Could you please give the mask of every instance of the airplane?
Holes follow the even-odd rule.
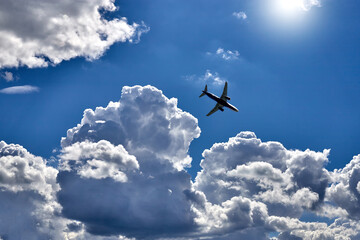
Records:
[[[216,101],[217,103],[215,106],[206,116],[209,116],[219,110],[223,112],[224,110],[223,106],[224,107],[227,107],[232,110],[236,112],[238,112],[238,109],[234,106],[227,102],[227,100],[230,100],[230,97],[227,96],[227,82],[225,82],[225,86],[224,87],[223,92],[220,98],[217,96],[207,91],[207,85],[206,85],[204,90],[201,92],[203,92],[199,97],[206,95],[210,98]]]

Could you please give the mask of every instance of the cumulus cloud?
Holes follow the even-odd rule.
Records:
[[[201,163],[202,170],[198,173],[193,187],[202,197],[203,207],[194,207],[199,211],[197,220],[199,225],[203,226],[203,231],[211,235],[216,234],[225,236],[229,234],[233,236],[240,235],[248,239],[251,233],[244,231],[256,227],[259,239],[267,239],[267,234],[272,231],[279,232],[279,236],[273,239],[353,239],[359,238],[360,229],[358,223],[358,185],[360,178],[357,173],[360,159],[357,155],[344,169],[328,172],[324,167],[328,161],[329,149],[322,152],[292,150],[288,150],[280,142],[262,142],[253,132],[241,132],[236,137],[230,138],[228,142],[215,144],[209,149],[204,151]],[[239,198],[248,202],[250,207],[241,207],[242,211],[247,208],[248,214],[241,212],[242,220],[237,221],[233,226],[229,227],[229,216],[226,212],[228,207],[238,202]],[[323,222],[303,222],[299,220],[305,211],[311,212],[316,216],[335,218],[334,222],[330,224]],[[232,218],[240,211],[236,211],[231,214]]]
[[[242,132],[235,137],[229,139],[229,142],[215,144],[210,150],[205,150],[203,154],[204,158],[201,163],[202,171],[198,174],[195,184],[199,190],[203,191],[211,202],[216,203],[225,201],[236,195],[246,196],[252,199],[256,199],[266,203],[270,213],[278,215],[285,215],[300,216],[302,212],[303,207],[307,208],[315,206],[316,203],[324,199],[325,190],[329,180],[329,173],[323,168],[327,161],[328,151],[320,152],[292,150],[285,149],[281,143],[275,142],[268,142],[264,143],[251,132]],[[302,202],[307,206],[302,206],[297,203]],[[306,199],[310,202],[303,202],[302,199]]]
[[[247,16],[245,12],[241,11],[237,12],[233,12],[233,14],[232,15],[238,19],[242,19],[243,20],[247,19]]]
[[[135,156],[153,154],[163,163],[170,164],[177,169],[180,170],[190,166],[191,158],[188,154],[188,148],[192,140],[200,136],[200,129],[197,124],[197,119],[190,114],[181,110],[177,106],[177,99],[173,98],[169,99],[163,95],[161,91],[151,86],[143,87],[139,86],[133,87],[124,87],[122,90],[122,96],[120,102],[110,102],[107,107],[99,107],[94,110],[88,109],[84,111],[84,115],[80,124],[73,128],[68,130],[66,137],[61,140],[62,147],[87,140],[94,142],[101,140],[106,140],[115,145],[121,144],[131,154]]]
[[[60,157],[63,164],[57,179],[62,189],[58,192],[58,199],[63,208],[63,215],[68,218],[80,221],[84,224],[87,232],[96,235],[125,235],[126,237],[151,238],[166,236],[175,236],[180,233],[185,234],[193,231],[196,227],[194,219],[195,214],[191,207],[191,202],[185,193],[191,191],[191,184],[190,176],[184,169],[190,165],[191,159],[188,153],[190,142],[200,134],[200,130],[194,117],[178,108],[176,99],[167,99],[162,92],[151,86],[141,87],[123,87],[121,98],[119,102],[110,102],[106,108],[99,107],[94,111],[90,109],[85,110],[83,119],[76,127],[69,130],[66,137],[62,139],[63,150]],[[122,172],[112,172],[112,168]]]
[[[216,87],[222,86],[224,85],[226,80],[222,77],[216,72],[213,72],[208,69],[209,70],[206,70],[205,74],[201,76],[193,75],[185,76],[185,79],[193,83],[200,84],[198,85],[210,84]]]
[[[356,155],[343,169],[335,170],[333,174],[333,182],[328,191],[329,193],[329,199],[343,209],[345,209],[350,217],[353,219],[360,219],[360,193],[359,189],[360,181],[360,155]]]
[[[5,72],[1,74],[1,77],[7,81],[8,82],[10,82],[14,80],[14,76],[12,72],[5,71]]]
[[[8,144],[1,140],[0,145],[0,199],[1,203],[0,208],[0,213],[1,217],[0,224],[0,237],[6,239],[23,239],[26,235],[26,239],[48,239],[53,236],[61,240],[61,235],[62,225],[56,220],[55,213],[59,214],[61,209],[60,205],[56,202],[55,193],[60,187],[56,182],[56,175],[58,171],[52,167],[46,166],[46,162],[40,157],[37,157],[31,154],[20,145]]]
[[[39,90],[39,88],[35,86],[28,85],[24,85],[22,86],[17,86],[5,88],[0,90],[0,93],[7,94],[26,94],[36,92],[40,91]]]
[[[89,60],[93,60],[99,58],[110,46],[116,42],[121,42],[137,40],[140,34],[149,30],[144,24],[129,24],[126,18],[115,18],[109,19],[104,16],[103,12],[112,12],[117,11],[113,0],[100,0],[70,1],[68,0],[56,2],[48,0],[43,1],[31,0],[25,2],[21,0],[4,0],[0,2],[0,68],[4,68],[26,66],[30,68],[39,67],[45,67],[51,64],[57,64],[65,60],[77,57],[84,57]]]
[[[313,239],[330,240],[345,239],[354,240],[360,238],[360,228],[359,224],[355,221],[350,220],[341,218],[337,219],[331,224],[329,225],[323,222],[302,222],[298,219],[294,219],[281,217],[269,217],[268,224],[274,227],[276,231],[280,232],[279,236],[275,239],[282,240],[290,240]]]
[[[48,166],[43,158],[35,156],[19,145],[0,143],[0,216],[0,239],[19,239],[25,235],[30,239],[90,239],[95,240],[134,239],[217,239],[221,240],[242,239],[269,239],[269,233],[278,232],[278,236],[271,239],[356,239],[360,238],[359,213],[359,190],[360,154],[342,169],[330,172],[325,169],[328,160],[329,150],[317,152],[308,149],[303,151],[286,149],[281,143],[273,141],[263,142],[252,132],[241,132],[224,143],[217,143],[203,152],[202,169],[193,182],[185,169],[191,165],[191,157],[187,154],[192,140],[200,135],[197,118],[177,107],[177,98],[169,99],[159,90],[151,86],[123,87],[121,99],[117,102],[111,102],[105,107],[98,107],[94,110],[86,109],[80,123],[69,130],[61,142],[62,147],[58,156],[59,162],[57,169]],[[309,222],[300,221],[304,213],[310,213],[317,217],[325,217],[328,223],[319,221]]]
[[[78,175],[84,178],[89,178],[102,179],[108,177],[120,182],[125,182],[128,180],[125,172],[140,168],[134,156],[129,155],[122,145],[115,146],[105,140],[101,140],[100,142],[94,143],[86,141],[80,143],[76,143],[63,149],[61,158],[60,169],[65,171],[76,170]]]

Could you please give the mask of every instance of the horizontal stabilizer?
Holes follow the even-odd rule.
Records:
[[[201,97],[205,95],[205,92],[207,92],[207,85],[206,85],[204,90],[203,93],[198,97]]]

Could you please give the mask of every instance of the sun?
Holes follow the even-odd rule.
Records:
[[[266,12],[264,16],[269,18],[268,24],[271,26],[290,27],[296,30],[300,27],[304,27],[311,23],[311,22],[316,16],[316,12],[310,11],[313,8],[317,7],[321,7],[321,0],[267,0],[264,8]]]
[[[277,12],[282,15],[293,16],[300,13],[300,12],[305,11],[307,10],[303,0],[275,0],[275,7]]]

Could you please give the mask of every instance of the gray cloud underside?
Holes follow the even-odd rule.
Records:
[[[360,226],[358,222],[360,209],[360,155],[355,157],[342,169],[331,171],[324,169],[328,161],[329,150],[318,152],[307,150],[303,151],[286,149],[280,142],[262,142],[253,132],[242,132],[223,143],[217,143],[203,152],[202,168],[193,183],[185,168],[191,165],[191,158],[188,154],[190,142],[201,135],[197,119],[177,107],[177,99],[168,98],[159,90],[151,86],[123,87],[121,99],[117,102],[110,102],[108,106],[85,110],[81,122],[69,131],[61,141],[62,149],[58,157],[59,165],[57,169],[47,165],[44,159],[31,154],[21,146],[0,142],[0,197],[2,204],[0,208],[1,219],[0,224],[0,237],[6,239],[18,239],[25,235],[30,239],[154,239],[269,239],[269,232],[279,232],[273,239],[359,239]],[[309,213],[333,223],[317,222],[304,222],[299,219],[305,213]]]

